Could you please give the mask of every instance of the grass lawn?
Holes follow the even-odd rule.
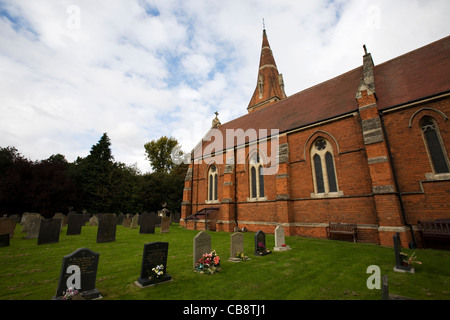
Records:
[[[366,271],[370,265],[380,266],[382,275],[389,275],[389,293],[421,300],[450,300],[450,251],[419,249],[414,250],[418,258],[423,264],[417,267],[415,274],[395,273],[393,269],[395,262],[393,249],[376,245],[296,237],[286,237],[286,243],[293,249],[286,252],[277,252],[261,257],[254,256],[254,233],[244,233],[245,252],[252,260],[238,263],[229,262],[230,232],[209,232],[212,237],[212,247],[221,257],[222,272],[213,275],[199,274],[193,271],[192,264],[193,238],[199,231],[186,230],[177,224],[172,225],[169,233],[161,234],[157,227],[155,234],[141,235],[138,229],[131,229],[121,226],[117,227],[116,241],[112,243],[96,243],[97,227],[84,226],[80,236],[66,236],[66,227],[62,230],[59,243],[37,246],[37,239],[24,239],[19,223],[10,247],[0,248],[0,300],[50,300],[56,292],[63,257],[80,248],[86,247],[100,254],[96,285],[105,300],[380,300],[382,291],[368,289],[366,283],[369,276]],[[136,287],[133,283],[139,278],[144,244],[157,241],[170,242],[167,270],[175,281],[144,289]],[[266,233],[266,247],[273,250],[274,236]],[[403,249],[410,255],[413,250]]]

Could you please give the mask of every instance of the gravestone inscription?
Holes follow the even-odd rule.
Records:
[[[206,253],[210,253],[211,251],[211,236],[207,233],[203,231],[201,231],[194,237],[193,242],[193,266],[195,269],[195,266],[199,259]]]
[[[156,213],[151,212],[153,213],[144,212],[140,217],[140,234],[154,234],[155,232],[156,217]]]
[[[59,241],[60,232],[61,228],[61,219],[57,219],[53,218],[54,219],[49,219],[41,220],[40,223],[39,233],[38,240],[37,244],[39,245],[53,243],[58,243]]]
[[[157,284],[164,282],[171,281],[172,279],[170,275],[166,273],[168,251],[169,243],[165,242],[152,242],[154,243],[149,243],[144,246],[141,268],[141,273],[136,284],[139,286],[144,287]]]
[[[116,229],[117,225],[116,216],[117,215],[110,213],[106,214],[103,214],[99,221],[99,223],[97,233],[97,243],[101,243],[114,242],[116,237]]]
[[[265,233],[262,231],[258,231],[255,235],[255,250],[254,254],[258,256],[264,256],[271,253],[271,251],[266,248],[266,246]]]
[[[63,299],[64,293],[67,289],[72,288],[77,289],[82,297],[89,300],[102,298],[100,293],[95,286],[99,259],[99,254],[87,248],[81,248],[64,257],[63,260],[58,285],[56,295],[53,299],[55,300],[59,300]]]

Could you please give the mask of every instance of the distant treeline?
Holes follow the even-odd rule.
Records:
[[[84,158],[78,157],[76,161],[69,163],[62,154],[52,155],[49,159],[38,161],[31,161],[23,157],[15,147],[0,147],[0,216],[33,212],[39,213],[45,217],[51,217],[58,212],[66,214],[71,210],[80,212],[85,209],[90,213],[137,213],[161,210],[163,204],[167,203],[167,208],[172,211],[179,211],[181,206],[184,183],[187,168],[184,164],[173,166],[168,170],[158,170],[152,173],[141,174],[135,166],[131,166],[115,161],[111,153],[110,142],[106,132],[97,144],[93,146],[89,155]]]

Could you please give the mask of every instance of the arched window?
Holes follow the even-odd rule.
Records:
[[[208,172],[208,201],[217,201],[218,199],[218,175],[216,166],[213,163],[210,168]]]
[[[251,157],[249,162],[250,182],[250,199],[260,199],[265,197],[264,183],[263,166],[260,156],[256,153]]]
[[[326,139],[319,137],[321,138],[316,139],[311,148],[311,159],[314,184],[315,194],[321,194],[338,193],[338,187],[336,174],[333,153],[333,149],[331,144]]]
[[[449,163],[445,148],[442,141],[438,126],[436,122],[433,118],[429,117],[424,117],[420,122],[420,124],[424,139],[425,143],[429,156],[432,167],[435,174],[449,173]]]

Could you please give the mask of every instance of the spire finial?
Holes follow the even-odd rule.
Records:
[[[365,44],[364,43],[363,47],[365,54],[366,56],[368,52],[367,53],[367,48]]]
[[[265,32],[266,27],[265,29],[265,22],[264,18],[262,18],[263,22],[263,29]]]

